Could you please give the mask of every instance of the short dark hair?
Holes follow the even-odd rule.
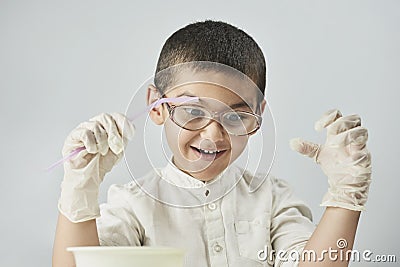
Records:
[[[231,67],[241,72],[250,78],[257,86],[264,95],[266,83],[266,65],[264,56],[260,48],[253,38],[241,29],[224,22],[218,21],[207,20],[202,22],[196,22],[188,25],[172,34],[166,41],[162,48],[158,61],[156,69],[156,77],[159,72],[175,65],[189,62],[200,61],[217,62]],[[157,79],[155,81],[157,87]]]

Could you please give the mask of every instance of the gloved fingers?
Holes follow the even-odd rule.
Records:
[[[101,164],[99,164],[99,168],[101,168],[101,171],[105,173],[106,173],[111,170],[114,165],[122,158],[122,153],[116,154],[110,149],[106,155],[99,160],[101,160]]]
[[[114,119],[119,130],[119,131],[123,138],[129,140],[129,141],[133,139],[135,131],[135,127],[134,126],[128,119],[124,114],[118,113],[112,113],[111,115]]]
[[[321,118],[315,123],[314,127],[316,131],[320,131],[331,124],[336,120],[341,117],[342,117],[342,115],[340,111],[336,109],[332,109],[323,114]]]
[[[114,119],[110,114],[103,113],[99,115],[94,117],[95,118],[90,119],[90,121],[96,121],[100,123],[107,133],[108,137],[108,144],[110,149],[116,154],[118,154],[122,152],[123,148],[123,140],[118,128]]]
[[[357,144],[351,143],[347,146],[347,150],[348,154],[353,154],[360,151],[365,149],[366,148],[366,144],[365,143],[363,144]]]
[[[88,129],[92,131],[95,137],[97,145],[97,150],[102,156],[106,155],[109,149],[108,140],[108,136],[105,130],[99,122],[95,121],[87,121],[89,122],[84,122],[79,125],[80,128],[84,128]]]
[[[369,180],[370,180],[371,176],[372,169],[370,165],[365,167],[358,165],[352,165],[345,168],[337,169],[331,172],[330,174],[332,178],[328,178],[329,186],[335,188],[347,186],[349,190],[355,184],[360,183],[364,183]]]
[[[358,145],[361,149],[365,145],[368,139],[368,131],[366,128],[359,126],[356,127],[336,135],[329,136],[328,140],[327,141],[327,145],[333,147],[344,147],[350,144],[351,144],[353,148],[357,147]]]
[[[316,160],[320,149],[320,145],[316,144],[311,142],[305,141],[299,138],[294,138],[290,140],[290,146],[292,150],[299,152],[299,153],[314,159],[315,160]]]
[[[66,156],[74,150],[79,147],[85,146],[87,152],[90,153],[97,153],[97,146],[96,139],[94,134],[91,130],[84,128],[76,128],[69,134],[64,144],[64,146],[62,150],[63,155]]]
[[[337,119],[327,127],[327,134],[330,135],[335,135],[351,129],[361,125],[361,119],[358,115],[354,114],[356,115],[352,115],[341,117]]]
[[[64,166],[67,166],[67,168],[74,169],[81,169],[82,173],[88,171],[83,169],[88,166],[88,164],[94,160],[95,158],[100,156],[101,155],[97,153],[91,154],[93,153],[88,153],[86,149],[80,151],[77,156],[65,162],[64,161]]]
[[[357,165],[365,168],[370,166],[371,164],[371,154],[366,150],[365,150],[352,154],[352,156],[351,156],[353,163],[353,165]]]
[[[367,167],[371,165],[371,155],[369,151],[365,148],[364,149],[350,152],[348,155],[347,159],[342,163],[347,166],[356,166]]]

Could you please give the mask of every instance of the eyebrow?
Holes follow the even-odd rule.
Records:
[[[242,101],[243,102],[236,103],[228,106],[232,109],[243,107],[247,107],[251,109],[251,108],[247,103]],[[194,97],[198,97],[198,102],[203,103],[204,103],[204,100],[202,100],[202,97],[199,97],[194,95],[190,93],[185,91],[186,92],[184,92],[176,96],[179,97],[183,96]]]

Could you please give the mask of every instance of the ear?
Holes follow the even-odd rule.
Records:
[[[149,115],[152,120],[155,124],[160,125],[164,123],[168,113],[165,109],[163,105],[159,105],[159,106],[153,108],[149,111]],[[149,105],[156,101],[161,97],[159,92],[155,86],[150,84],[147,90],[147,105]]]
[[[264,98],[261,103],[261,113],[262,115],[264,111],[266,106],[266,101]]]

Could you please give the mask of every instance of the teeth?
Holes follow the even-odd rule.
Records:
[[[209,154],[214,154],[220,152],[219,150],[215,151],[211,151],[207,150],[199,149],[202,153]]]

